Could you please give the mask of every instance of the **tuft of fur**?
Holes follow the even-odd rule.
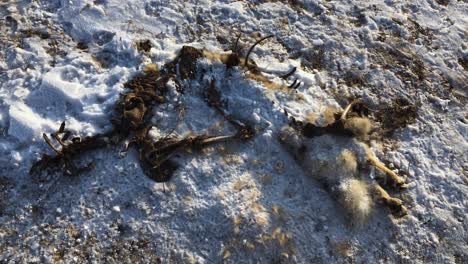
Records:
[[[333,124],[336,120],[335,121],[335,116],[339,111],[340,110],[334,107],[327,106],[323,112],[322,114],[323,122],[322,126],[327,126]]]
[[[336,161],[336,168],[338,169],[340,174],[346,178],[351,177],[352,177],[356,174],[358,165],[356,155],[351,151],[347,149],[345,149],[337,156]]]
[[[341,174],[338,176],[340,179],[337,188],[334,188],[337,193],[339,202],[343,207],[345,211],[350,217],[352,226],[362,226],[368,218],[371,212],[372,204],[372,200],[370,196],[369,188],[367,183],[361,180],[354,178],[357,173],[357,168],[358,164],[356,156],[353,152],[345,148],[336,158],[336,163],[337,173]]]
[[[372,209],[372,200],[370,196],[369,187],[367,183],[361,180],[357,179],[346,179],[340,183],[337,190],[338,194],[338,199],[340,203],[344,208],[347,214],[349,214],[351,218],[351,222],[352,226],[358,227],[363,225],[369,217]]]
[[[362,137],[366,136],[370,131],[371,131],[372,127],[370,120],[366,118],[357,117],[353,117],[345,120],[345,128],[351,131],[355,136]]]

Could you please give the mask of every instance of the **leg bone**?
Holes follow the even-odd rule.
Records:
[[[367,159],[372,163],[373,167],[374,166],[378,169],[386,174],[392,185],[402,188],[407,188],[407,185],[405,184],[405,180],[404,178],[399,176],[394,172],[387,167],[381,162],[379,161],[373,152],[369,149],[366,152]]]

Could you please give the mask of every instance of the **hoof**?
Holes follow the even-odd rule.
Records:
[[[408,210],[407,209],[403,204],[403,202],[399,199],[395,198],[391,198],[387,200],[386,203],[390,210],[393,216],[400,218],[408,214]]]

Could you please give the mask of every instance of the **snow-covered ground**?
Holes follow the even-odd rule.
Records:
[[[280,1],[58,0],[5,0],[0,2],[0,263],[81,263],[85,262],[208,263],[467,263],[468,125],[467,99],[468,69],[468,4],[461,0],[367,1],[300,0]],[[170,81],[167,102],[152,109],[153,134],[163,136],[173,130],[179,135],[205,133],[229,134],[236,131],[203,99],[203,89],[213,80],[226,101],[228,113],[253,125],[258,133],[251,141],[221,143],[175,157],[179,167],[165,188],[143,174],[135,149],[121,156],[122,144],[82,154],[81,163],[94,161],[93,169],[72,177],[53,169],[38,175],[29,175],[30,166],[44,153],[52,154],[41,134],[55,132],[63,120],[74,133],[83,136],[106,132],[113,128],[110,120],[120,94],[125,92],[124,84],[149,64],[163,65],[173,60],[184,44],[218,54],[230,49],[239,31],[243,33],[239,43],[245,52],[256,40],[271,34],[275,36],[257,45],[251,57],[275,86],[256,81],[241,66],[230,69],[212,57],[199,59],[194,80],[180,80],[185,92],[179,94]],[[400,174],[407,177],[409,189],[391,194],[402,199],[410,214],[396,220],[387,209],[377,205],[365,227],[351,229],[346,216],[320,184],[311,179],[277,140],[278,131],[289,122],[284,110],[297,119],[320,123],[327,108],[343,108],[353,98],[361,98],[369,106],[375,127],[386,131],[372,138],[371,145],[379,158]],[[138,50],[136,42],[150,40],[152,48],[148,53]],[[298,69],[287,82],[278,77],[293,67]],[[303,84],[296,90],[286,88],[295,78]],[[379,172],[370,169],[368,177]]]

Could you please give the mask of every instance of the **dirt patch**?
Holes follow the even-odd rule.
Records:
[[[298,53],[297,57],[301,57],[302,58],[301,63],[302,68],[314,69],[321,70],[326,69],[328,68],[326,55],[325,48],[324,46],[318,46],[320,47],[313,48],[303,52],[302,51]],[[292,58],[296,57],[294,55]]]
[[[415,40],[421,38],[424,42],[425,46],[429,47],[432,43],[433,37],[434,39],[433,33],[431,30],[422,26],[415,20],[408,18],[408,29],[411,33],[411,36],[407,39],[411,42],[415,42]]]
[[[261,0],[258,2],[263,3],[270,3],[277,2],[284,3],[290,6],[291,8],[292,9],[297,12],[302,12],[304,9],[304,3],[303,5],[302,1],[294,0],[281,1],[277,0]]]
[[[413,83],[423,81],[427,75],[427,71],[425,67],[424,63],[417,55],[406,49],[402,47],[384,46],[377,46],[375,49],[375,58],[376,62],[380,64],[384,69],[388,69],[398,76],[401,80],[405,81],[409,81]]]
[[[0,176],[0,216],[2,216],[8,204],[8,191],[13,187],[13,183],[10,180],[3,176]]]
[[[436,1],[439,5],[448,6],[448,5],[450,2],[450,0],[436,0]]]
[[[468,71],[468,56],[464,56],[466,57],[462,57],[458,59],[458,63],[462,66],[465,71]]]
[[[149,40],[140,40],[142,41],[137,41],[136,44],[137,48],[139,52],[149,52],[151,50],[152,46],[151,41]]]
[[[367,80],[367,78],[366,74],[360,71],[354,70],[350,70],[344,74],[343,79],[345,81],[346,85],[350,87],[357,86],[365,86],[367,83],[366,78]]]
[[[21,32],[21,37],[23,38],[27,38],[31,37],[36,36],[42,39],[49,39],[51,36],[47,29],[42,29],[44,30],[38,29],[32,29],[33,28],[29,29],[23,30]]]
[[[392,136],[394,132],[398,129],[406,127],[406,126],[415,122],[418,116],[419,105],[414,104],[410,103],[407,99],[399,98],[393,101],[391,105],[380,110],[375,113],[375,119],[382,124],[382,134],[386,136]]]

